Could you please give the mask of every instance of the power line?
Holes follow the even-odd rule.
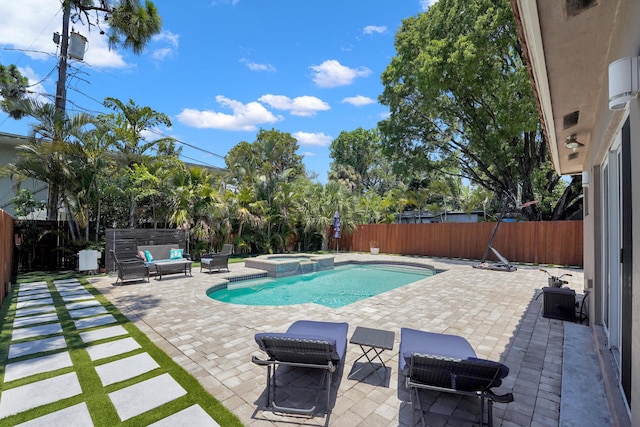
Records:
[[[56,53],[41,51],[29,49],[14,48],[0,47],[0,50],[9,51],[25,52],[42,54],[45,55],[52,57],[56,57],[57,55]],[[15,64],[16,66],[18,63],[22,58],[22,57],[17,60]]]
[[[224,160],[225,156],[220,155],[191,144],[188,143],[181,140],[177,138],[166,135],[155,129],[151,129],[149,130],[152,134],[153,133],[162,137],[171,138],[175,140],[177,142],[188,147],[192,148],[205,153]]]

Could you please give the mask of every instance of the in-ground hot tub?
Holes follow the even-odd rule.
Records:
[[[318,255],[301,253],[303,254],[291,254],[263,255],[245,260],[245,266],[247,267],[266,270],[269,277],[277,278],[326,270],[330,270],[334,268],[334,255]]]

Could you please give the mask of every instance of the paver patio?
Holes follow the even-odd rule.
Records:
[[[411,410],[398,383],[398,347],[401,327],[459,335],[469,340],[479,357],[501,361],[510,367],[510,374],[499,391],[513,391],[515,402],[494,405],[495,426],[555,426],[559,425],[563,364],[564,325],[561,320],[542,318],[542,297],[535,299],[541,288],[547,285],[547,277],[534,266],[518,266],[518,271],[512,273],[471,268],[475,262],[403,257],[411,262],[428,264],[445,271],[435,276],[338,309],[311,304],[276,307],[251,307],[221,303],[206,297],[206,290],[225,277],[243,272],[243,264],[232,264],[230,273],[194,273],[193,277],[167,276],[162,281],[138,282],[114,287],[115,278],[91,278],[92,284],[161,348],[201,382],[206,389],[249,426],[316,425],[357,426],[406,426],[411,422]],[[383,385],[374,377],[348,379],[352,363],[361,353],[357,346],[349,345],[344,368],[335,375],[329,418],[317,417],[311,420],[276,415],[264,410],[266,376],[265,369],[250,363],[252,355],[262,356],[253,338],[256,332],[285,331],[292,322],[299,319],[342,322],[349,322],[349,337],[358,325],[394,331],[396,336],[393,350],[384,353],[389,369]],[[424,397],[430,408],[429,423],[435,425],[462,425],[453,418],[478,415],[479,406],[475,399],[432,393]],[[371,259],[397,261],[398,257],[381,255],[337,254],[336,261]],[[570,270],[569,286],[582,293],[583,278],[581,270]],[[555,273],[568,272],[563,269],[550,269]],[[312,382],[310,375],[299,382]]]

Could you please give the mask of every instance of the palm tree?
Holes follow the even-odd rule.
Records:
[[[295,236],[295,228],[300,216],[300,210],[299,210],[302,186],[300,180],[296,180],[291,182],[284,181],[277,184],[275,190],[275,195],[273,199],[276,223],[276,232],[275,236],[278,244],[277,249],[281,251],[290,243]]]
[[[82,151],[81,142],[88,127],[95,123],[93,117],[83,113],[70,117],[59,113],[52,104],[42,104],[36,101],[29,100],[23,104],[28,114],[39,121],[32,126],[31,138],[29,143],[18,147],[19,160],[10,167],[14,173],[37,179],[48,184],[49,188],[48,192],[47,213],[48,220],[56,221],[60,205],[60,196],[74,171],[70,155]]]
[[[148,162],[148,152],[153,148],[163,144],[172,142],[173,138],[161,138],[151,141],[145,141],[141,136],[144,131],[150,131],[159,125],[172,126],[169,117],[148,107],[139,107],[131,100],[126,104],[115,98],[107,97],[103,103],[107,107],[112,109],[117,113],[100,116],[101,119],[111,123],[114,136],[114,145],[121,155],[121,162],[129,168],[128,174],[132,183],[149,183],[150,177],[144,175],[146,169],[140,168],[135,169],[133,165],[142,165]],[[129,227],[134,229],[135,221],[136,200],[140,200],[140,192],[130,191],[129,198],[130,205],[129,216]]]
[[[229,213],[221,195],[216,185],[214,176],[205,169],[197,167],[192,167],[174,174],[171,179],[170,196],[172,213],[169,218],[170,224],[189,230],[189,235],[197,241],[204,241],[210,246],[219,241],[225,242],[230,231]]]
[[[230,198],[232,202],[232,215],[238,223],[238,228],[236,236],[238,246],[245,248],[247,244],[243,236],[243,230],[246,223],[253,229],[261,230],[265,223],[264,215],[265,209],[265,203],[261,200],[257,200],[257,192],[255,188],[247,183],[243,183],[236,192],[232,194]]]
[[[355,227],[354,216],[355,206],[354,199],[345,187],[334,181],[329,181],[324,187],[318,184],[308,187],[304,197],[303,203],[306,214],[303,219],[304,228],[306,232],[313,232],[322,236],[322,250],[328,250],[329,233],[330,227],[333,223],[334,213],[338,210],[341,221],[341,228],[345,233],[349,233],[353,231]]]

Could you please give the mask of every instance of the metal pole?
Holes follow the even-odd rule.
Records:
[[[503,203],[502,210],[491,236],[482,258],[481,263],[485,262],[488,256],[489,250],[491,249],[491,245],[493,241],[499,226],[505,214],[508,201],[507,197],[505,200]]]
[[[71,5],[70,0],[63,0],[63,24],[61,38],[61,45],[58,78],[56,92],[56,97],[55,104],[57,113],[63,115],[66,108],[66,83],[67,63],[67,59],[69,40],[69,31],[70,13]]]

